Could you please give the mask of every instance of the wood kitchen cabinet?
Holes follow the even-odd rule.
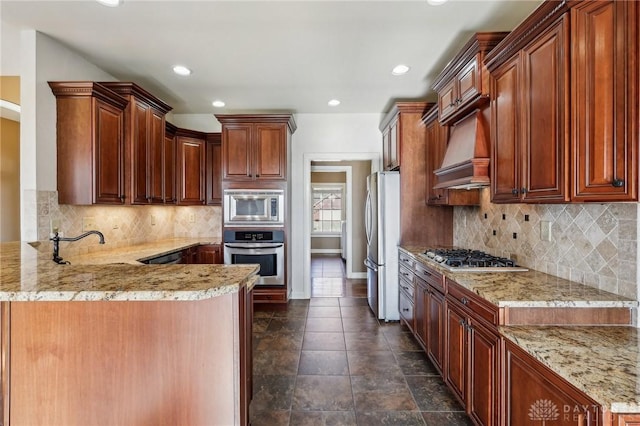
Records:
[[[544,3],[487,55],[485,62],[490,72],[491,115],[492,123],[491,193],[493,203],[538,202],[542,203],[637,201],[638,103],[629,99],[638,99],[638,2],[595,1],[561,2],[550,1]]]
[[[426,110],[430,109],[435,104],[422,102],[397,102],[382,120],[380,128],[384,143],[386,134],[390,133],[396,135],[398,163],[400,178],[400,198],[402,202],[400,208],[400,243],[406,245],[435,246],[452,246],[453,212],[452,208],[427,205],[425,201],[425,192],[427,175],[425,138],[426,134],[422,118]]]
[[[400,250],[399,255],[398,277],[399,283],[399,308],[400,322],[405,324],[411,331],[415,333],[414,300],[415,294],[415,284],[414,271],[415,261],[412,257],[401,251]]]
[[[176,158],[177,154],[176,143],[176,135],[177,127],[166,121],[165,130],[165,135],[163,149],[163,175],[164,179],[163,192],[163,200],[165,204],[174,204],[177,202],[176,191]]]
[[[220,244],[205,244],[197,246],[196,257],[196,263],[201,264],[223,264],[222,247]]]
[[[93,82],[49,82],[49,86],[56,97],[57,129],[57,180],[58,202],[62,204],[88,205],[97,204],[111,204],[120,205],[125,202],[124,181],[125,166],[124,159],[124,123],[127,100],[100,84]]]
[[[504,351],[504,378],[505,400],[504,405],[505,423],[512,426],[531,425],[533,420],[538,421],[548,421],[553,424],[564,425],[598,425],[602,420],[599,405],[509,340],[505,340]]]
[[[640,426],[640,414],[612,414],[612,420],[611,425],[618,426]]]
[[[177,177],[177,183],[176,188],[178,205],[205,205],[205,170],[206,156],[205,135],[204,133],[183,129],[177,129],[176,133],[177,157],[176,169]]]
[[[446,278],[447,293],[446,306],[445,380],[454,394],[466,408],[466,411],[477,425],[491,425],[498,424],[500,416],[500,339],[497,330],[498,318],[497,309],[451,280]]]
[[[434,172],[441,167],[446,152],[449,132],[449,127],[440,124],[438,120],[438,106],[433,106],[422,118],[425,128],[425,142],[426,146],[425,155],[425,202],[429,205],[479,205],[480,201],[479,189],[462,190],[439,188],[433,188],[438,182]]]
[[[567,164],[569,119],[568,110],[568,76],[569,64],[565,55],[568,50],[568,24],[566,16],[561,16],[543,32],[497,69],[491,69],[491,137],[493,146],[491,164],[491,197],[493,203],[510,202],[565,202],[569,201]]]
[[[127,165],[125,169],[125,182],[129,204],[162,204],[165,200],[163,192],[165,183],[163,162],[165,141],[165,115],[173,108],[134,83],[128,82],[104,82],[103,84],[129,101],[125,110],[125,161]]]
[[[571,195],[572,201],[637,201],[639,116],[638,106],[639,90],[639,43],[638,32],[639,20],[638,3],[634,1],[600,1],[596,2],[582,2],[571,9],[571,128],[573,133],[571,139],[573,169]]]
[[[422,348],[426,350],[428,338],[427,333],[428,326],[427,322],[428,316],[427,311],[428,303],[428,287],[427,283],[419,278],[415,277],[414,280],[414,334]]]
[[[398,131],[399,123],[398,116],[387,125],[383,131],[383,166],[384,170],[397,170],[400,166],[400,159],[399,150],[400,146],[398,142]]]
[[[487,79],[487,73],[484,67],[483,62],[485,55],[509,33],[503,32],[483,32],[474,34],[434,81],[433,88],[438,94],[438,115],[441,123],[450,124],[465,116],[471,111],[488,103],[489,89]]]
[[[270,115],[223,115],[217,114],[216,117],[222,125],[222,158],[223,180],[228,181],[282,181],[287,179],[287,169],[288,147],[291,135],[296,129],[292,114]]]
[[[206,163],[205,167],[206,177],[206,205],[222,205],[222,152],[221,133],[208,133],[206,136]]]

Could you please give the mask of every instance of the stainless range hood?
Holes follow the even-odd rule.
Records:
[[[485,120],[482,111],[478,109],[457,122],[452,126],[447,148],[441,168],[434,170],[438,183],[433,187],[439,189],[471,189],[485,187],[490,184],[489,173],[489,137],[487,133],[488,128],[485,124]]]

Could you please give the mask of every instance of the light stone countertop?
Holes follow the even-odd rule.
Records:
[[[201,300],[238,291],[243,286],[254,286],[259,268],[257,265],[147,265],[139,263],[136,259],[167,253],[203,243],[211,243],[216,239],[173,239],[124,248],[118,248],[76,257],[69,257],[70,265],[58,265],[52,261],[50,252],[40,252],[26,242],[0,243],[0,301],[43,301],[156,300]],[[61,255],[65,256],[62,248]]]
[[[525,272],[471,273],[449,271],[437,263],[419,255],[424,252],[425,248],[402,246],[401,250],[412,256],[418,261],[441,273],[445,276],[478,295],[498,307],[625,307],[634,308],[638,306],[637,301],[609,292],[537,271],[531,270]]]
[[[611,412],[618,413],[640,413],[640,342],[638,329],[631,327],[582,326],[568,327],[551,326],[539,327],[522,327],[499,327],[500,334],[512,341],[542,363]]]

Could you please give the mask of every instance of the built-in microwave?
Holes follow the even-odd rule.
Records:
[[[224,191],[223,210],[225,226],[251,226],[255,225],[264,226],[284,226],[284,191],[273,189],[258,189],[254,190],[244,189],[228,189]]]

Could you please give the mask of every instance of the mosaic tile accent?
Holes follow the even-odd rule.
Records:
[[[482,189],[480,206],[454,208],[454,245],[482,250],[492,254],[514,258],[520,265],[638,300],[637,272],[638,244],[638,203],[532,205],[526,204],[491,204],[489,189]],[[541,221],[549,221],[551,225],[551,241],[541,240]]]
[[[221,236],[221,208],[217,206],[89,206],[59,205],[57,191],[37,191],[37,240],[48,241],[52,221],[59,223],[59,229],[67,236],[75,236],[82,233],[83,218],[90,217],[95,221],[96,229],[101,231],[111,248],[121,247],[177,237],[204,237]],[[84,239],[65,246],[65,252],[69,255],[79,255],[101,250],[93,239]]]

